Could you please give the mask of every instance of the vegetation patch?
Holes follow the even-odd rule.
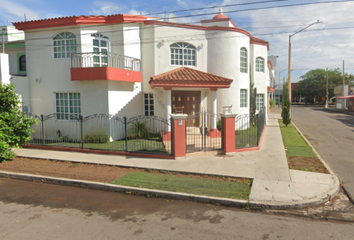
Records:
[[[191,176],[191,177],[168,174],[140,172],[131,172],[123,176],[112,182],[114,184],[135,187],[137,187],[175,192],[191,193],[192,194],[226,198],[247,200],[249,196],[250,192],[251,180],[247,179],[228,178],[210,179],[205,179]]]
[[[284,144],[286,151],[289,169],[316,172],[324,173],[328,173],[328,171],[322,163],[317,157],[310,146],[306,142],[291,122],[287,127],[283,124],[281,119],[278,119]]]

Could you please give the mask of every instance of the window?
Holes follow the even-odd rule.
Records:
[[[240,89],[240,107],[247,107],[247,89]]]
[[[256,97],[256,110],[259,111],[264,107],[264,94],[257,94]]]
[[[154,116],[154,98],[152,93],[145,93],[144,96],[144,108],[145,116]]]
[[[76,53],[76,36],[73,34],[69,32],[64,32],[55,36],[53,40],[54,52],[54,58],[70,58],[72,53]]]
[[[190,66],[196,66],[196,49],[194,46],[187,43],[179,42],[180,43],[175,43],[170,45],[171,59],[171,65]]]
[[[56,105],[57,120],[71,120],[71,118],[69,114],[74,114],[78,118],[81,113],[81,98],[80,93],[55,93]]]
[[[108,37],[105,36],[101,34],[96,33],[91,35],[94,39],[93,40],[93,52],[95,53],[94,58],[94,66],[96,67],[107,66],[108,64],[108,59],[107,55],[108,51]]]
[[[256,60],[256,72],[264,72],[264,59],[260,57],[257,57]]]
[[[245,73],[247,73],[247,49],[243,47],[242,49],[241,47],[240,54],[240,72]]]
[[[22,55],[22,57],[21,55],[18,61],[19,67],[19,71],[22,72],[26,72],[26,55]]]

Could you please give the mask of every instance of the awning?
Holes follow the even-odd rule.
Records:
[[[354,95],[348,95],[346,96],[336,97],[336,99],[345,99],[354,98]]]
[[[179,87],[186,88],[209,88],[213,89],[224,88],[229,88],[233,80],[228,78],[226,78],[194,69],[186,67],[182,67],[153,77],[152,76],[149,82],[151,88],[159,87],[170,88]]]
[[[267,91],[270,92],[275,92],[275,89],[273,87],[267,86]]]

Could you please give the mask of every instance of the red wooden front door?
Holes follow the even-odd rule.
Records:
[[[201,92],[199,91],[172,91],[172,112],[175,113],[182,109],[183,107],[183,113],[188,115],[187,122],[187,127],[199,127],[199,116],[195,116],[195,114],[200,112]],[[191,117],[194,116],[196,117]]]

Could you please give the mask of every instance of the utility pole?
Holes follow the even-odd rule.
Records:
[[[5,53],[5,40],[4,36],[6,31],[6,28],[2,28],[2,45],[3,53]]]
[[[342,94],[344,98],[345,94],[345,73],[344,68],[345,64],[344,66],[344,59],[343,61],[343,93]],[[343,97],[342,102],[342,109],[344,110],[345,109],[344,104],[345,106],[345,100]]]
[[[326,86],[327,84],[326,93],[326,102],[325,107],[327,110],[328,106],[328,99],[329,101],[328,96],[328,68],[326,68]]]

